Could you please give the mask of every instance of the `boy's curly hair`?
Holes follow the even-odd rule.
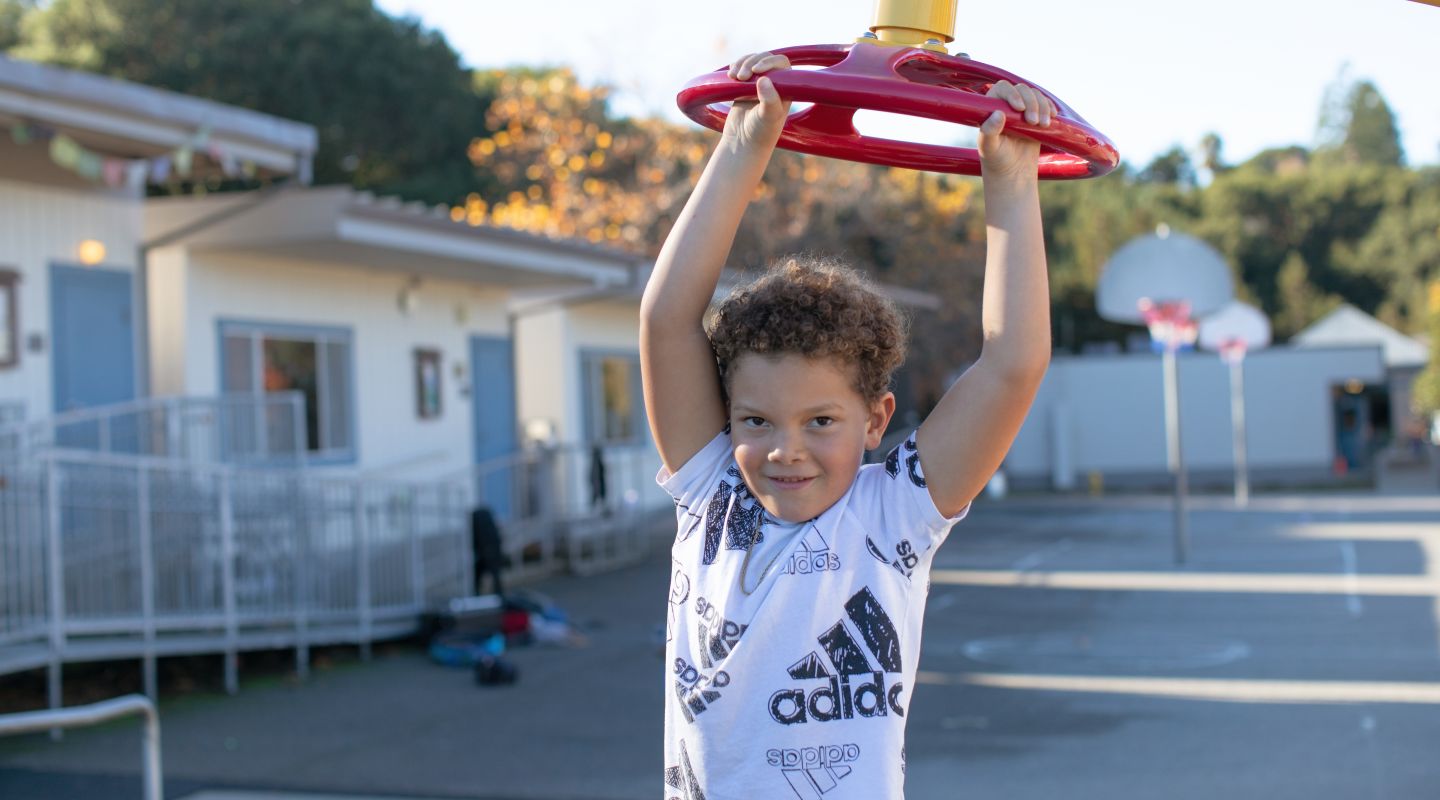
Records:
[[[893,373],[905,359],[907,320],[891,300],[879,292],[865,276],[839,261],[810,256],[791,257],[750,283],[738,287],[719,305],[707,329],[728,397],[732,366],[743,353],[770,355],[796,354],[809,358],[832,358],[854,367],[854,387],[868,403],[879,399],[889,389]]]

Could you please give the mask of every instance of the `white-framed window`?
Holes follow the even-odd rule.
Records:
[[[295,390],[304,396],[304,440],[308,453],[320,459],[342,461],[355,459],[355,426],[352,335],[348,329],[300,325],[226,321],[221,323],[221,391],[226,394],[257,394]],[[284,419],[267,420],[267,438],[292,433],[294,426]]]
[[[586,350],[581,352],[582,384],[586,425],[585,434],[588,443],[604,445],[638,444],[644,441],[645,423],[638,354],[614,351]]]

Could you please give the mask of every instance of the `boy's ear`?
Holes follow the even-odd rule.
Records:
[[[886,392],[884,395],[871,404],[867,422],[866,441],[865,448],[871,450],[879,446],[882,439],[896,408],[896,401],[893,392]]]

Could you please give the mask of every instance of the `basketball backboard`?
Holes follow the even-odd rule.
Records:
[[[1201,318],[1217,311],[1233,298],[1233,285],[1229,267],[1219,253],[1207,243],[1186,234],[1170,231],[1163,226],[1157,233],[1133,239],[1115,252],[1103,268],[1097,288],[1097,310],[1101,317],[1111,321],[1130,324],[1146,324],[1146,316],[1141,305],[1162,306],[1186,304],[1191,319]]]
[[[1251,305],[1238,301],[1231,301],[1218,311],[1200,320],[1199,343],[1203,349],[1218,352],[1228,357],[1263,348],[1271,343],[1271,326],[1263,312]]]

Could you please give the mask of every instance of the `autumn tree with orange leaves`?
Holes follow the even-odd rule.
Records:
[[[495,98],[486,115],[487,132],[473,139],[467,152],[485,186],[451,210],[455,220],[506,227],[553,237],[578,238],[653,257],[702,172],[717,135],[700,128],[653,119],[614,119],[608,111],[606,87],[583,87],[568,69],[491,71],[476,74],[479,89]],[[758,190],[731,252],[732,268],[752,271],[791,253],[806,251],[841,255],[882,282],[923,292],[940,300],[939,310],[915,312],[912,354],[901,392],[911,393],[922,411],[937,401],[954,369],[976,358],[979,347],[978,310],[984,227],[976,207],[978,183],[972,179],[869,166],[778,151]]]

